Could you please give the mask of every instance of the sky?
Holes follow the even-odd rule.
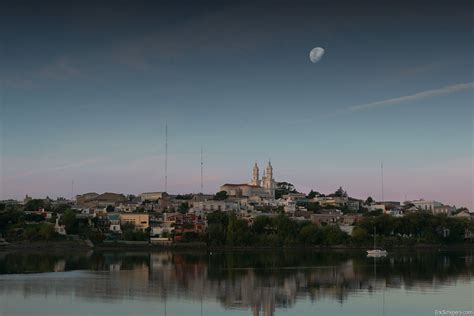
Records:
[[[53,197],[92,192],[138,193],[164,190],[165,158],[165,126],[168,125],[168,192],[173,193],[200,192],[200,152],[203,147],[205,193],[216,192],[221,184],[250,181],[252,165],[258,161],[261,171],[270,158],[276,181],[289,181],[304,193],[312,189],[329,194],[341,186],[353,197],[382,199],[381,162],[384,167],[384,200],[431,199],[458,206],[473,207],[473,92],[473,4],[469,1],[186,1],[5,1],[0,2],[0,199],[49,196]],[[313,47],[324,47],[325,54],[317,64],[310,61],[309,53]]]

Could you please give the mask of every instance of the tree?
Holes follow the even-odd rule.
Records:
[[[65,226],[66,230],[66,232],[70,234],[77,231],[77,221],[75,212],[71,210],[67,210],[63,215],[62,217],[62,221]]]
[[[289,193],[297,193],[299,192],[295,189],[294,185],[288,182],[279,182],[276,184],[275,197],[277,199],[278,199],[285,195]]]
[[[216,193],[213,199],[216,200],[226,200],[228,197],[228,195],[226,191],[220,191]]]
[[[227,227],[226,238],[226,245],[231,246],[235,246],[236,240],[236,225],[237,219],[235,214],[233,213],[230,214]]]
[[[370,204],[374,203],[374,201],[372,197],[370,196],[366,199],[365,204],[366,205],[372,205]]]
[[[322,195],[319,192],[311,190],[306,197],[308,199],[312,199],[316,197]]]
[[[25,204],[24,209],[25,212],[34,212],[38,211],[39,208],[44,208],[45,206],[44,200],[40,199],[34,199],[30,200]]]
[[[55,234],[54,227],[50,224],[41,224],[39,228],[39,230],[38,235],[42,238],[40,239],[48,240],[52,239],[52,238]]]
[[[187,211],[188,213],[189,208],[189,204],[186,202],[184,202],[179,205],[178,210],[180,213],[185,214]]]
[[[346,191],[340,186],[339,189],[338,189],[332,194],[331,195],[331,196],[336,197],[348,197],[348,195]]]
[[[108,213],[113,212],[115,211],[115,207],[111,205],[108,205],[106,208],[106,212]]]
[[[63,213],[67,210],[70,210],[71,208],[71,206],[65,203],[60,203],[62,204],[59,204],[53,208],[53,210],[54,212],[62,214]]]

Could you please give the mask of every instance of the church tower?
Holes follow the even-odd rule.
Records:
[[[271,164],[270,159],[266,168],[266,171],[267,177],[269,181],[269,182],[273,181],[273,168]]]
[[[269,161],[267,166],[266,169],[265,176],[262,180],[262,186],[267,192],[272,199],[275,195],[276,183],[273,177],[273,168],[270,161]]]
[[[259,172],[259,168],[258,167],[257,162],[255,162],[253,169],[252,181],[251,184],[256,186],[260,186]]]

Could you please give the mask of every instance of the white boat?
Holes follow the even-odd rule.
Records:
[[[372,250],[367,250],[367,256],[370,257],[382,257],[387,255],[389,253],[385,250],[381,249],[374,249]]]
[[[386,250],[382,249],[376,249],[376,230],[374,226],[374,246],[372,250],[367,250],[367,256],[370,257],[382,257],[387,256],[388,252]]]

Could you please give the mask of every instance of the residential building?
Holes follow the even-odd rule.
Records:
[[[439,202],[432,200],[428,200],[419,199],[421,200],[416,200],[408,202],[408,203],[412,204],[420,210],[434,212],[435,208],[435,207],[444,205],[440,202]]]
[[[107,216],[109,223],[109,230],[112,232],[117,233],[121,233],[121,227],[120,222],[121,222],[119,213],[108,213]]]
[[[162,199],[164,199],[168,197],[168,194],[165,192],[144,192],[146,193],[141,193],[140,196],[141,201],[156,201]]]
[[[106,207],[110,205],[113,206],[117,205],[122,202],[126,201],[126,197],[122,194],[120,194],[107,192],[99,195],[95,193],[89,193],[82,195],[76,196],[76,205],[87,208],[93,208]]]
[[[149,229],[149,214],[137,213],[121,213],[120,216],[120,223],[121,225],[128,224],[132,224],[135,228],[136,230],[140,230],[145,231],[148,227]]]

